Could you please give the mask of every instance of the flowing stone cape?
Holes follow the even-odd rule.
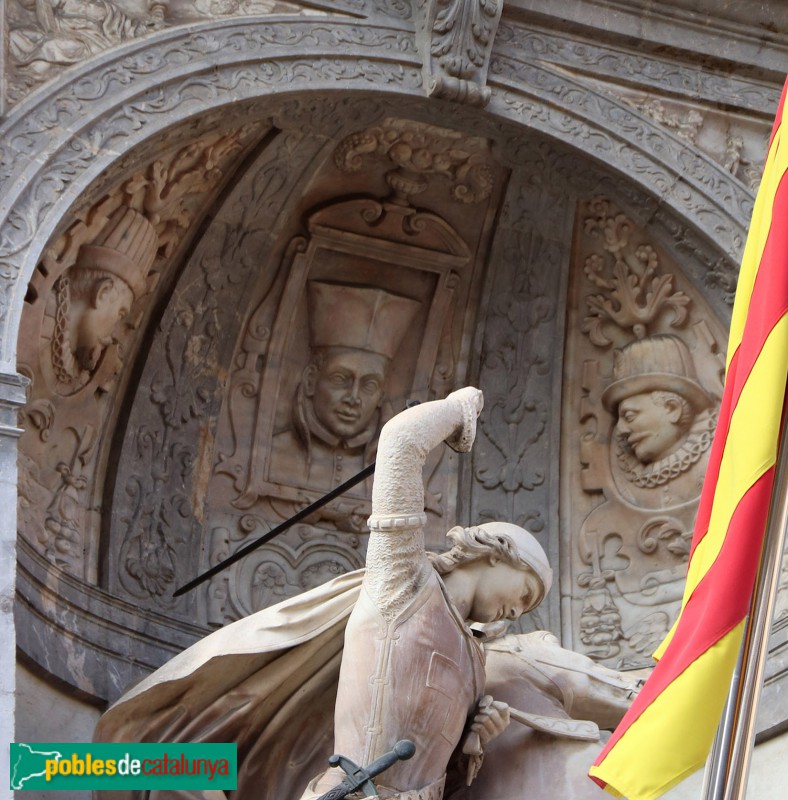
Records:
[[[335,578],[316,588],[226,626],[189,647],[131,689],[101,716],[94,741],[157,742],[238,742],[238,789],[229,796],[274,800],[298,798],[309,780],[323,771],[333,750],[334,708],[346,623],[359,595],[364,569]],[[519,709],[548,715],[570,731],[572,699],[584,698],[585,707],[572,709],[606,726],[614,726],[628,705],[626,687],[599,680],[597,673],[613,672],[597,666],[590,672],[572,660],[589,660],[560,647],[549,634],[541,633],[490,639],[489,663],[498,677],[488,675],[488,691]],[[599,789],[584,774],[601,745],[554,737],[570,735],[557,728],[550,737],[514,723],[491,744],[479,777],[471,788],[446,789],[449,800],[518,800],[522,797],[548,798],[560,784],[562,798],[584,800]],[[223,792],[161,792],[150,800],[221,800]],[[148,792],[97,792],[98,800],[138,800]],[[591,685],[574,684],[572,676],[585,676]],[[515,639],[523,645],[506,646]]]
[[[238,742],[238,795],[270,800],[299,796],[309,778],[326,768],[326,758],[332,751],[334,705],[346,623],[360,592],[363,569],[338,577],[314,589],[242,619],[205,637],[169,661],[120,698],[100,719],[94,737],[95,741],[162,742]],[[112,800],[137,797],[145,793],[111,792]]]

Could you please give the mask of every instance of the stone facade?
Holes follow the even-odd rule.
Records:
[[[439,451],[425,467],[428,543],[438,549],[449,526],[504,517],[534,532],[560,577],[545,603],[519,626],[553,630],[565,644],[611,666],[641,666],[675,617],[699,487],[720,394],[725,341],[737,270],[784,71],[788,16],[779,3],[760,3],[757,14],[678,0],[652,3],[437,0],[182,0],[166,3],[66,0],[61,6],[12,0],[6,5],[0,140],[0,359],[3,375],[0,474],[10,513],[3,518],[3,629],[14,637],[9,608],[16,587],[16,641],[29,666],[101,705],[206,631],[363,564],[370,488],[362,484],[183,598],[174,589],[264,533],[374,460],[377,431],[406,401],[436,399],[467,383],[479,385],[487,398],[474,452],[464,459]],[[675,379],[647,390],[673,393],[661,409],[687,406],[682,416],[660,424],[680,447],[677,459],[646,453],[624,419],[662,358]],[[782,727],[788,621],[785,584],[780,589],[760,730]]]

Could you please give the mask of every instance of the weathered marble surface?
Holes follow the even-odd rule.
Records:
[[[301,378],[313,355],[310,283],[330,282],[407,297],[419,307],[385,369],[377,426],[408,400],[441,397],[468,380],[483,386],[487,399],[476,451],[466,466],[449,457],[428,465],[428,528],[438,534],[449,515],[474,524],[501,514],[530,528],[561,570],[559,587],[521,627],[549,629],[599,658],[639,658],[663,627],[683,560],[694,488],[688,488],[680,518],[661,519],[653,497],[680,482],[634,490],[609,457],[628,436],[602,398],[614,375],[613,349],[669,332],[687,345],[703,392],[714,397],[725,327],[764,145],[783,77],[785,26],[766,31],[760,18],[741,20],[732,6],[700,27],[668,2],[612,9],[607,3],[508,1],[469,81],[490,93],[483,111],[464,96],[431,98],[424,78],[445,69],[424,60],[443,46],[437,27],[423,27],[437,4],[382,0],[317,1],[315,16],[296,3],[227,4],[228,17],[201,2],[172,4],[142,32],[129,25],[68,68],[7,109],[0,130],[0,362],[13,383],[18,370],[32,381],[21,423],[18,636],[24,652],[62,680],[105,700],[207,630],[362,563],[368,486],[189,598],[173,602],[171,590],[309,500],[316,488],[268,468],[275,435],[288,451]],[[156,229],[157,249],[142,289],[99,320],[94,305],[65,309],[62,277],[75,267],[80,250],[103,242],[110,216],[122,206],[142,215]],[[662,314],[643,330],[598,312],[622,299],[608,284],[619,262],[624,273],[665,292]],[[785,616],[777,620],[764,728],[777,728],[783,712]],[[346,439],[333,432],[317,450],[321,485],[346,473]],[[71,322],[88,319],[95,341],[78,370],[62,345]],[[644,534],[621,550],[595,523],[611,509]],[[35,31],[39,23],[31,3],[17,3],[7,31]],[[46,52],[68,49],[66,34],[28,42]],[[354,465],[370,459],[372,439],[350,443]],[[15,526],[10,514],[1,524],[11,552]],[[636,24],[650,42],[635,49],[630,38]],[[592,621],[607,609],[613,622],[607,633]],[[729,24],[754,36],[730,37]],[[11,451],[0,467],[13,474]],[[642,473],[636,452],[626,463]],[[112,619],[112,637],[97,620]]]

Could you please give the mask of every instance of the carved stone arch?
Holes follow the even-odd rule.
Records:
[[[424,98],[421,63],[413,32],[401,22],[361,26],[350,18],[323,21],[303,18],[282,22],[266,20],[224,20],[161,32],[104,54],[74,71],[54,89],[40,91],[17,106],[0,128],[0,178],[3,201],[0,217],[0,361],[11,374],[17,354],[17,335],[26,289],[47,244],[61,234],[71,214],[100,200],[107,187],[129,173],[136,153],[168,132],[253,120],[270,120],[273,127],[289,132],[308,128],[315,137],[338,139],[394,115],[427,124],[446,124],[489,141],[501,169],[520,170],[540,145],[568,154],[565,174],[582,158],[604,166],[610,183],[621,176],[632,194],[647,198],[649,211],[691,227],[723,261],[738,257],[752,200],[751,192],[720,167],[641,114],[600,91],[541,63],[493,51],[488,81],[492,98],[484,111]],[[20,579],[23,619],[45,619],[48,637],[36,642],[32,625],[21,644],[33,658],[47,659],[52,672],[98,698],[116,695],[128,682],[198,636],[203,628],[150,610],[71,575],[52,576],[44,564],[23,552],[25,567]],[[103,620],[110,620],[118,630],[119,652],[99,683]],[[525,235],[501,240],[517,253],[540,256],[540,246]],[[506,477],[507,486],[531,490],[544,477],[516,474]],[[514,260],[509,264],[524,283],[515,289],[523,295],[538,295]],[[83,672],[71,672],[68,665],[74,652],[87,653]],[[521,517],[539,533],[546,522],[528,508]],[[496,407],[504,420],[537,410]],[[479,466],[480,480],[495,484],[494,470]],[[139,663],[129,664],[120,650],[138,653]],[[543,310],[535,307],[532,317],[541,322]],[[49,410],[43,405],[35,411],[45,419]],[[333,46],[338,35],[344,44],[340,52]],[[344,104],[348,114],[331,113]],[[560,256],[549,262],[560,269]]]
[[[420,57],[411,30],[357,25],[352,19],[324,22],[306,19],[289,20],[286,24],[267,19],[263,22],[226,20],[165,31],[101,55],[72,72],[68,80],[52,89],[39,91],[16,107],[0,128],[4,145],[0,154],[0,177],[5,199],[0,220],[4,232],[0,247],[0,303],[1,363],[12,366],[25,287],[45,245],[68,210],[99,176],[139,143],[172,126],[231,105],[302,93],[376,93],[414,100],[422,98]],[[493,54],[490,72],[491,102],[482,116],[470,109],[452,107],[452,119],[458,127],[472,119],[475,130],[500,132],[501,123],[513,123],[502,147],[504,157],[519,150],[517,127],[530,128],[590,156],[620,172],[681,217],[693,212],[695,226],[728,257],[740,254],[753,194],[722,168],[629,107],[536,61],[520,61]],[[330,47],[339,29],[345,46],[339,54]]]

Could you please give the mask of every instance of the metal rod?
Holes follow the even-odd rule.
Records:
[[[749,620],[745,632],[743,647],[743,662],[738,707],[730,752],[724,800],[744,800],[755,735],[756,719],[767,655],[771,625],[788,525],[788,424],[784,424],[780,442],[778,467],[767,522],[766,533]]]
[[[769,507],[763,546],[750,609],[743,637],[739,670],[735,673],[724,717],[713,752],[719,761],[711,767],[704,784],[703,800],[744,800],[754,741],[758,702],[762,688],[771,624],[788,524],[788,425],[784,422],[779,445],[777,469]]]
[[[742,643],[723,712],[706,766],[701,793],[702,800],[722,800],[725,789],[726,773],[737,709],[737,698],[740,684],[744,647]]]
[[[335,488],[259,538],[245,546],[175,591],[172,597],[177,597],[189,591],[233,564],[249,553],[268,542],[334,499],[342,494],[374,473],[375,462],[365,467],[357,474]]]

